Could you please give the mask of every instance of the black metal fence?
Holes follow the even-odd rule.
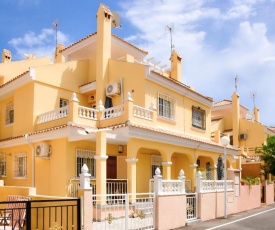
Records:
[[[0,202],[0,229],[24,229],[29,230],[36,229],[40,230],[55,229],[81,230],[81,216],[80,199],[57,199],[53,200],[39,200]]]

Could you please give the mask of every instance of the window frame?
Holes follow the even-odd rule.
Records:
[[[59,107],[60,108],[64,107],[69,105],[69,100],[62,98],[60,98]]]
[[[27,178],[27,154],[22,152],[14,154],[14,178],[19,179],[23,179]]]
[[[94,157],[96,153],[94,152],[96,151],[85,149],[76,149],[76,159],[75,163],[76,167],[75,170],[75,177],[78,178],[80,177],[82,166],[83,168],[83,164],[86,164],[89,170],[88,173],[91,174],[91,178],[95,178],[96,176],[96,160]],[[88,160],[90,162],[87,162],[87,158]]]
[[[200,107],[198,107],[192,106],[192,126],[199,129],[206,130],[206,111],[204,110]],[[201,115],[201,120],[197,119],[199,118],[194,115]],[[201,125],[197,125],[200,123],[201,123]]]
[[[0,177],[6,177],[6,154],[4,153],[0,153]]]
[[[9,102],[11,103],[6,104],[6,110],[5,114],[6,118],[5,124],[8,125],[13,124],[14,122],[14,104],[13,102]]]
[[[166,94],[159,92],[158,93],[158,99],[157,97],[158,108],[157,113],[158,111],[158,116],[162,118],[172,120],[174,121],[175,119],[175,106],[176,102],[175,98],[172,97]]]

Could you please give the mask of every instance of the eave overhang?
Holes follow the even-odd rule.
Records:
[[[146,79],[147,79],[157,84],[164,86],[169,89],[180,94],[193,100],[197,101],[202,104],[209,107],[212,107],[212,101],[188,88],[181,85],[175,83],[166,77],[161,77],[157,74],[151,71],[149,66],[147,66],[146,69],[146,75],[145,73]]]

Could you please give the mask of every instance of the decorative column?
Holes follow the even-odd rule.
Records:
[[[196,169],[198,165],[195,163],[194,164],[190,164],[189,166],[191,169],[191,176],[192,184],[195,185],[196,181],[196,177],[197,169]],[[195,188],[191,188],[192,190]]]
[[[106,132],[102,132],[104,131],[100,132],[97,132],[96,135],[96,154],[94,157],[96,160],[96,194],[106,194],[106,161],[108,157],[106,154]]]
[[[131,121],[133,116],[133,108],[134,102],[131,96],[131,94],[132,93],[128,92],[124,100],[124,116],[123,114],[124,118],[123,118],[126,122],[126,120]]]
[[[159,168],[156,168],[154,178],[154,191],[156,196],[160,194],[161,192],[161,185],[162,177],[161,172]]]
[[[182,181],[181,182],[181,186],[180,191],[182,193],[186,193],[185,185],[185,181],[186,177],[184,175],[184,171],[182,168],[179,173],[178,180]]]
[[[127,162],[127,176],[128,182],[127,193],[134,194],[136,194],[136,164],[138,160],[137,158],[128,158],[124,160]],[[134,203],[136,198],[136,195],[131,195],[130,199],[130,203]]]
[[[88,230],[92,229],[92,222],[93,210],[93,206],[91,205],[93,201],[92,202],[92,197],[93,191],[92,193],[92,188],[90,185],[90,178],[91,174],[88,173],[88,168],[86,164],[84,164],[81,170],[82,173],[80,175],[80,186],[78,190],[78,197],[83,197],[83,224],[84,230]]]
[[[169,180],[171,179],[171,168],[172,162],[170,161],[165,161],[167,162],[162,162],[163,170],[163,177],[164,179]]]
[[[198,170],[196,177],[196,192],[199,193],[202,191],[202,178],[203,180],[202,173],[199,171]]]
[[[75,91],[72,95],[71,99],[70,97],[69,110],[69,120],[72,121],[77,121],[78,117],[78,111],[79,101],[77,97],[76,98],[76,94]]]

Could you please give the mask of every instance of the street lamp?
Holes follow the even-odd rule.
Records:
[[[224,218],[227,218],[227,210],[226,206],[227,202],[226,195],[227,185],[226,181],[227,177],[226,164],[226,147],[230,142],[230,140],[228,136],[223,136],[220,141],[221,143],[224,147]]]

